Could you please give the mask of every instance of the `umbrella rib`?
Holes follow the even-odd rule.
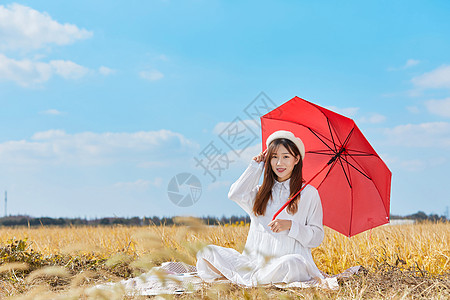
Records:
[[[347,155],[352,156],[366,157],[371,156],[377,156],[374,154],[369,154],[371,153],[363,154],[350,154],[350,153]]]
[[[372,153],[366,152],[364,151],[351,149],[347,149],[348,151],[352,151],[358,153],[364,154],[368,154],[375,155]]]
[[[331,165],[328,171],[324,177],[324,178],[317,187],[318,190],[324,181],[326,177],[327,178],[329,174],[335,165],[337,161],[335,160]]]
[[[344,157],[342,157],[342,158],[345,162],[352,167],[357,171],[367,178],[367,179],[372,180],[369,176],[362,171],[360,170],[351,163]],[[360,167],[362,167],[359,164],[357,165]],[[357,163],[356,159],[355,162]],[[352,156],[350,155],[349,155],[350,157]]]
[[[307,153],[316,154],[327,155],[331,156],[336,154],[333,152],[329,153],[331,152],[312,151],[307,151]],[[324,151],[326,151],[325,149]]]
[[[378,155],[373,153],[367,152],[351,149],[346,149],[346,151],[349,155],[356,156],[373,156],[378,157]]]
[[[354,194],[352,190],[351,195],[351,203],[349,223],[349,236],[351,236],[352,230],[353,219],[354,207]],[[349,175],[350,173],[350,169],[348,169]],[[345,159],[344,157],[341,158]]]
[[[342,159],[341,155],[338,159],[340,164],[345,176],[348,183],[350,187],[351,189],[352,187],[352,186],[348,176],[344,168],[342,161],[341,157]]]
[[[350,202],[351,206],[350,210],[349,229],[349,236],[351,236],[353,220],[353,203],[354,205],[353,197],[353,193],[351,193],[351,197],[352,201]],[[349,176],[347,178],[347,174],[344,167],[341,159],[345,160],[346,159],[342,156],[340,156],[339,159],[341,166],[344,172],[346,178],[350,187],[350,189],[352,189],[351,178],[349,178],[350,176],[350,170],[347,164],[348,172]]]
[[[313,130],[308,126],[305,125],[305,124],[298,122],[293,121],[291,122],[297,125],[302,126],[308,129],[327,146],[330,150],[335,151],[329,147],[318,135],[323,136],[321,137],[333,143],[333,141],[330,141],[329,138],[320,133],[318,133]],[[271,120],[281,121],[285,122],[287,121],[279,118],[271,118]]]
[[[333,145],[335,148],[335,153],[339,152],[338,151],[337,147],[336,146],[336,142],[334,140],[333,134],[332,132],[330,123],[328,117],[326,117],[328,126],[330,133],[333,144]]]
[[[349,139],[351,136],[354,130],[354,128],[352,128],[352,129],[347,136],[343,144],[342,143],[342,147],[346,147],[344,146],[348,143]]]
[[[379,185],[375,184],[374,185],[377,191],[380,198],[383,199],[383,196],[382,196],[378,186]],[[384,202],[385,201],[381,201],[383,205],[385,213],[387,211],[386,206]],[[353,159],[358,166],[362,168],[359,164],[357,160]],[[361,173],[365,176],[370,180],[373,181],[372,179],[368,177],[365,174]],[[374,156],[381,160],[382,159],[375,155]],[[353,158],[352,155],[348,155],[352,158]],[[358,171],[361,171],[356,168],[354,168]],[[349,164],[351,165],[350,162]]]
[[[320,141],[332,151],[335,152],[332,148],[319,137],[312,129],[308,127],[308,128]]]

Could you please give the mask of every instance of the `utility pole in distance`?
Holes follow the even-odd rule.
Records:
[[[7,192],[5,189],[5,218],[7,215]]]

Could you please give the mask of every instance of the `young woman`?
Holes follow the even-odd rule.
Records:
[[[302,140],[289,131],[277,131],[268,137],[266,144],[268,148],[263,152],[253,158],[249,166],[235,183],[231,186],[228,197],[235,202],[251,216],[251,223],[244,251],[240,253],[232,248],[227,248],[214,245],[208,245],[197,253],[197,273],[205,281],[210,282],[220,279],[228,279],[235,283],[247,286],[255,286],[260,284],[301,282],[319,278],[324,278],[315,264],[311,254],[311,248],[319,246],[324,237],[322,208],[318,191],[312,186],[306,186],[298,196],[272,221],[273,216],[301,187],[303,183],[302,172],[302,163],[306,152]],[[264,168],[264,177],[262,185],[258,184]]]

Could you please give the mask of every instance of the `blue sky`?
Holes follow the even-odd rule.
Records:
[[[8,214],[26,214],[34,216],[68,217],[208,215],[243,215],[243,211],[227,198],[228,189],[244,170],[252,157],[261,150],[259,126],[245,114],[245,108],[266,98],[277,106],[298,96],[353,118],[392,172],[391,213],[403,215],[419,211],[443,214],[450,201],[447,181],[450,156],[450,31],[449,1],[319,1],[121,1],[38,1],[0,2],[0,191],[8,190]],[[201,182],[201,195],[192,206],[180,207],[171,202],[166,191],[173,176],[184,172],[192,174]],[[234,153],[221,138],[221,134],[238,117],[258,135],[258,139]],[[213,145],[232,160],[214,179],[195,163]]]

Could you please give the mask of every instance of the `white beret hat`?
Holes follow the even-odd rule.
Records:
[[[303,160],[305,156],[305,148],[303,143],[301,139],[295,136],[292,132],[283,130],[280,130],[273,133],[267,138],[266,142],[266,146],[269,147],[270,144],[273,140],[283,138],[287,139],[293,142],[297,147]]]

